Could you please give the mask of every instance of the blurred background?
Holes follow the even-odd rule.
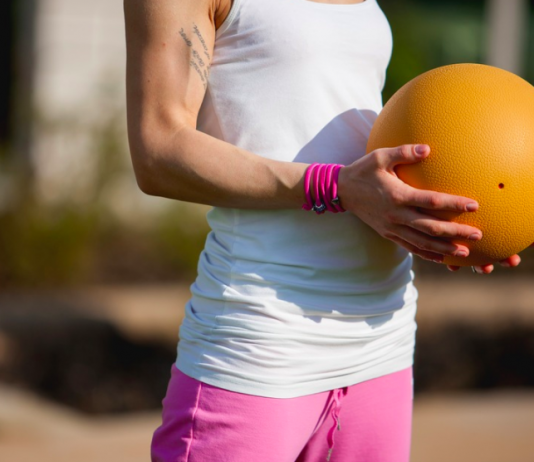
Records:
[[[137,187],[127,148],[124,86],[125,52],[122,1],[110,0],[2,0],[0,9],[0,460],[31,461],[148,461],[151,435],[160,422],[160,409],[175,354],[180,321],[207,231],[205,207],[144,195]],[[454,275],[438,265],[416,262],[417,285],[421,293],[415,370],[416,390],[412,461],[534,462],[534,248],[522,253],[523,263],[518,269],[497,268],[493,275],[478,276],[465,269]],[[384,102],[407,81],[425,71],[443,65],[462,62],[486,63],[507,69],[534,83],[534,6],[531,0],[380,0],[394,33],[394,50],[384,94]]]

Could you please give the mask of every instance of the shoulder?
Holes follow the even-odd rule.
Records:
[[[137,35],[144,30],[148,31],[157,32],[171,31],[175,29],[177,23],[181,24],[192,19],[196,21],[205,21],[204,28],[209,22],[214,30],[220,27],[228,16],[232,7],[233,0],[181,0],[178,2],[175,0],[124,0],[124,10],[127,30],[132,28],[136,33],[130,35]]]

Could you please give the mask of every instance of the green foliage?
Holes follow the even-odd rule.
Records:
[[[483,4],[477,2],[457,4],[452,9],[449,4],[433,2],[424,3],[411,1],[389,3],[382,7],[389,20],[394,38],[394,46],[392,58],[388,70],[387,82],[384,91],[384,103],[388,100],[400,87],[421,73],[440,66],[463,62],[481,62],[483,58],[484,34],[484,23]]]
[[[94,211],[82,211],[67,207],[46,211],[34,204],[27,204],[22,208],[0,216],[0,254],[2,258],[0,266],[0,285],[33,286],[31,287],[64,284],[79,283],[85,273],[91,247],[95,237],[97,218]]]
[[[534,85],[534,3],[531,7],[531,14],[529,20],[529,25],[528,29],[529,37],[527,37],[526,58],[527,67],[525,79]]]
[[[10,199],[2,198],[8,204],[0,214],[0,286],[35,287],[78,285],[89,283],[130,282],[157,282],[193,277],[197,260],[205,239],[207,228],[203,210],[197,207],[161,198],[154,198],[154,201],[168,201],[167,207],[162,207],[162,211],[148,214],[140,209],[138,221],[135,210],[128,222],[116,215],[110,204],[109,186],[120,177],[132,177],[131,194],[142,200],[145,196],[135,187],[134,175],[126,145],[123,113],[112,111],[93,123],[67,118],[63,120],[39,120],[39,129],[49,135],[78,132],[84,134],[81,140],[85,148],[96,160],[93,185],[82,199],[68,194],[50,206],[38,199],[29,170],[16,165],[16,156],[4,156],[0,170],[4,179],[9,177],[13,186]]]
[[[199,213],[199,210],[182,203],[176,203],[174,206],[166,210],[159,218],[151,234],[154,240],[159,257],[166,262],[172,267],[182,269],[187,277],[192,278],[196,272],[196,268],[199,255],[203,248],[207,234],[209,230],[204,214]]]

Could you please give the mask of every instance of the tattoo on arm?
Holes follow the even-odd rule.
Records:
[[[211,58],[206,45],[205,41],[196,24],[193,24],[193,34],[196,36],[202,47],[202,53],[207,59],[207,64],[195,47],[193,42],[182,27],[180,31],[180,35],[186,44],[191,50],[190,67],[196,71],[200,78],[205,89],[207,88]]]
[[[202,45],[203,49],[203,51],[209,62],[210,61],[211,63],[211,58],[209,53],[208,52],[208,48],[206,45],[205,41],[202,36],[196,24],[193,24],[193,32],[198,38]]]
[[[199,64],[203,67],[206,65],[198,53],[195,49],[192,49],[192,54],[193,56]]]
[[[188,47],[191,47],[192,45],[192,43],[188,38],[183,28],[181,28],[180,33],[181,36],[183,40],[184,40]]]

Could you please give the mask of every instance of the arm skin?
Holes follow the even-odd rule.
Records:
[[[245,208],[296,208],[304,202],[303,177],[306,164],[276,162],[260,157],[202,133],[196,130],[196,120],[205,92],[204,84],[196,70],[190,63],[195,52],[202,56],[207,64],[202,43],[192,31],[195,23],[201,33],[211,57],[213,50],[217,20],[221,21],[217,0],[124,0],[126,27],[127,53],[127,109],[130,150],[138,185],[144,193],[179,200],[226,207]],[[181,29],[193,45],[189,47],[180,33]]]
[[[230,0],[124,0],[127,53],[127,109],[130,152],[138,185],[145,194],[222,207],[259,209],[298,209],[304,202],[303,179],[307,164],[276,161],[264,158],[196,130],[196,122],[205,91],[209,60],[213,53],[216,30],[228,13],[231,5]],[[478,206],[472,199],[412,188],[397,178],[394,172],[395,164],[418,162],[429,154],[428,146],[422,145],[422,154],[418,154],[413,144],[400,147],[380,149],[341,169],[339,180],[339,195],[343,207],[374,228],[380,235],[397,243],[424,259],[440,262],[444,255],[455,255],[468,247],[451,243],[449,239],[466,239],[473,234],[480,239],[481,233],[476,228],[444,221],[418,211],[422,209],[466,212],[468,203]]]

